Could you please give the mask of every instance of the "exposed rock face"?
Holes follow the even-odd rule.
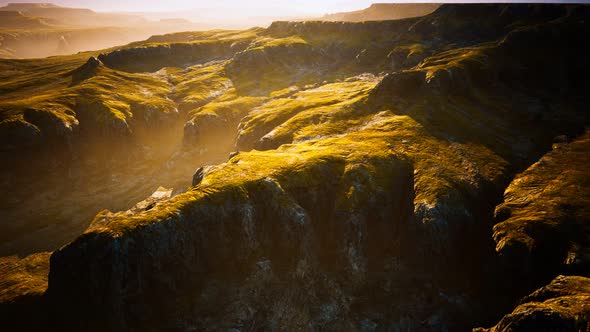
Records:
[[[167,66],[187,67],[194,64],[229,58],[246,46],[242,43],[237,43],[229,41],[208,41],[188,43],[178,43],[150,46],[146,46],[120,49],[109,53],[99,55],[99,59],[104,62],[107,66],[123,70],[132,71],[155,71]]]
[[[1,150],[14,150],[20,147],[30,147],[39,144],[39,139],[40,133],[39,128],[32,124],[24,121],[4,121],[0,123],[0,140],[2,143]]]
[[[506,332],[529,331],[586,331],[590,325],[590,278],[574,276],[558,276],[548,285],[537,290],[528,296],[522,299],[513,312],[503,317],[497,325],[489,329],[475,329],[474,331]]]
[[[256,174],[244,184],[221,186],[211,179],[222,175],[231,183],[232,174],[245,162],[255,166],[260,163],[255,160],[233,160],[225,169],[207,172],[197,189],[177,197],[170,204],[184,205],[162,221],[160,215],[170,207],[159,204],[132,219],[152,213],[159,221],[127,230],[121,229],[121,235],[114,245],[111,232],[117,228],[131,226],[126,220],[114,218],[104,227],[92,228],[76,242],[53,255],[50,293],[66,306],[88,296],[99,289],[106,291],[104,299],[79,312],[88,322],[103,316],[107,303],[114,303],[111,319],[102,328],[127,328],[151,323],[145,312],[155,310],[155,303],[164,315],[189,315],[195,310],[204,314],[208,302],[217,301],[206,293],[222,291],[216,283],[233,285],[242,288],[244,282],[254,288],[250,292],[269,287],[275,283],[300,283],[315,282],[318,274],[327,273],[332,282],[349,284],[353,287],[362,287],[364,276],[373,269],[379,270],[386,253],[398,250],[397,231],[408,217],[411,169],[402,161],[386,155],[367,164],[347,163],[342,157],[331,157],[326,151],[319,156],[310,155],[299,171],[294,172],[285,167],[283,174],[277,173],[275,179]],[[70,273],[59,267],[97,250],[106,255],[99,261],[91,259],[83,270],[75,269],[78,276],[94,274],[109,268],[115,280],[127,280],[123,283],[97,283],[70,293]],[[267,295],[246,295],[239,291],[234,298],[240,304],[258,307]],[[317,301],[310,297],[292,298],[293,303],[277,304],[283,306],[296,306],[288,310],[309,311],[308,305]],[[221,313],[217,317],[237,327],[247,325],[253,317],[248,315],[241,319]],[[185,297],[182,313],[176,305],[158,300],[159,294],[166,294]],[[211,328],[210,323],[187,322],[197,329]],[[378,184],[369,182],[372,176],[384,177],[384,182]],[[163,271],[175,271],[168,278],[161,279]],[[288,291],[279,286],[272,286],[275,293]],[[259,327],[271,327],[270,322],[264,319]],[[381,206],[391,207],[376,213],[370,212]],[[132,263],[138,255],[151,258]],[[262,313],[272,308],[265,305],[258,309]],[[318,294],[320,301],[329,301],[329,297]],[[291,317],[302,324],[309,319]],[[390,187],[399,187],[401,191],[387,192]],[[367,201],[362,191],[373,193]],[[352,202],[347,199],[347,195],[359,196]],[[284,321],[286,328],[297,321]],[[335,306],[346,306],[341,298]],[[268,279],[257,280],[260,273]],[[97,314],[96,318],[88,317],[88,313]],[[142,307],[140,317],[134,313]],[[359,193],[348,193],[356,187]],[[189,197],[194,203],[186,204]],[[135,309],[128,307],[132,302]],[[224,204],[220,210],[217,204]],[[113,260],[121,262],[113,265]]]
[[[389,35],[391,31],[398,32],[408,28],[417,20],[411,20],[405,21],[378,22],[364,22],[360,23],[340,22],[302,21],[303,22],[291,21],[277,21],[272,23],[266,31],[266,34],[282,36],[289,35],[306,35],[310,33],[315,33],[322,37],[328,34],[332,34],[338,36],[345,34],[361,35],[373,32],[379,28],[384,28],[384,34]]]

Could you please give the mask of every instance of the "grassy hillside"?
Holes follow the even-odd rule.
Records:
[[[494,227],[494,239],[496,243],[496,250],[521,274],[528,274],[533,277],[542,277],[548,273],[552,276],[553,271],[560,270],[583,274],[587,273],[590,245],[588,241],[590,232],[588,202],[590,198],[590,183],[588,165],[589,134],[587,132],[570,143],[560,142],[554,143],[554,149],[525,171],[517,176],[505,192],[503,203],[496,208],[497,223]],[[567,136],[557,138],[568,140]]]

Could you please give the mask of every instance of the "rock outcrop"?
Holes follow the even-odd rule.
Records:
[[[72,72],[72,77],[73,83],[78,83],[86,79],[94,76],[98,74],[102,67],[104,69],[104,65],[97,57],[91,56],[85,64],[81,66]]]

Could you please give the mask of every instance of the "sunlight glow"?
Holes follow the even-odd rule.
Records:
[[[155,12],[153,11],[166,12],[188,10],[209,9],[213,8],[222,9],[229,15],[234,16],[236,11],[248,15],[264,16],[273,15],[284,15],[321,14],[338,11],[345,11],[359,9],[369,6],[374,1],[368,0],[329,0],[325,1],[307,0],[280,0],[276,1],[260,0],[247,1],[231,0],[206,1],[174,0],[165,1],[153,0],[127,0],[123,1],[113,0],[93,1],[95,0],[55,0],[50,2],[62,6],[70,7],[87,8],[99,11],[108,11]],[[18,3],[35,2],[30,0],[7,0],[5,1],[0,1],[0,5],[11,3]]]

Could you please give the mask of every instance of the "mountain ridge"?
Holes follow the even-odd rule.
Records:
[[[424,3],[420,4],[400,3],[395,4],[387,3],[373,3],[368,8],[355,11],[327,14],[321,17],[320,20],[331,21],[349,21],[354,22],[369,21],[392,20],[423,16],[431,13],[437,9],[441,5],[436,3]]]
[[[25,16],[21,12],[17,11],[0,11],[0,28],[7,29],[34,29],[51,28],[53,25],[44,19],[36,17]]]

